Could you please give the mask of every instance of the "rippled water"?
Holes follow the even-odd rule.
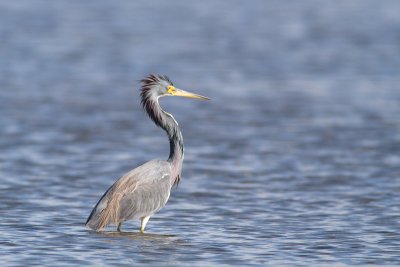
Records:
[[[45,265],[50,266],[105,265],[120,266],[138,264],[177,266],[246,265],[400,265],[400,21],[398,1],[300,1],[167,1],[33,1],[0,1],[0,213],[0,259],[3,266]],[[185,140],[186,151],[182,181],[174,191],[167,206],[150,220],[146,235],[138,234],[139,222],[126,223],[122,235],[114,232],[99,234],[86,229],[84,223],[92,208],[105,190],[126,171],[150,159],[168,157],[168,144],[165,135],[149,121],[139,107],[138,80],[150,72],[169,74],[177,86],[212,97],[212,101],[204,102],[181,99],[165,99],[162,104],[180,122]]]

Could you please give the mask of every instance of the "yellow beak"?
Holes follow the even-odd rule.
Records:
[[[169,92],[174,96],[179,96],[189,98],[191,98],[203,100],[210,100],[210,98],[189,92],[179,89],[175,88]]]

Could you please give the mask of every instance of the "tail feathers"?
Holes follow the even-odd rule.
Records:
[[[96,231],[100,231],[107,226],[110,222],[110,221],[107,215],[107,211],[109,208],[108,201],[109,203],[106,193],[99,201],[93,209],[87,220],[85,225],[91,229],[95,230]]]
[[[102,222],[100,214],[97,212],[96,211],[96,206],[91,213],[85,224],[86,226],[87,227],[93,230],[97,231],[101,231],[104,227],[102,227]]]
[[[94,208],[91,213],[86,222],[86,226],[96,231],[101,231],[110,224],[113,223],[116,225],[118,225],[120,221],[119,214],[119,203],[122,196],[121,194],[107,196],[107,192],[100,200]]]

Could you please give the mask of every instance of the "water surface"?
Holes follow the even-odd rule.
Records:
[[[276,265],[400,265],[400,89],[400,26],[398,1],[336,1],[323,4],[317,1],[288,2],[284,1],[205,1],[198,2],[176,1],[148,3],[144,1],[0,1],[0,182],[0,261],[6,266],[59,266],[96,265],[129,266],[146,263],[153,266]],[[121,175],[145,161],[168,156],[168,142],[164,133],[153,125],[139,107],[138,79],[151,72],[168,74],[177,86],[213,98],[207,102],[169,98],[162,101],[164,108],[175,115],[181,126],[186,146],[183,175],[179,187],[174,190],[167,206],[149,221],[146,235],[138,234],[139,221],[123,224],[124,233],[94,233],[84,227],[84,222],[100,196]]]

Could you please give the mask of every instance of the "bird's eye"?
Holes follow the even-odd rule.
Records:
[[[168,93],[173,94],[175,90],[175,87],[170,85],[169,87],[168,85]]]

